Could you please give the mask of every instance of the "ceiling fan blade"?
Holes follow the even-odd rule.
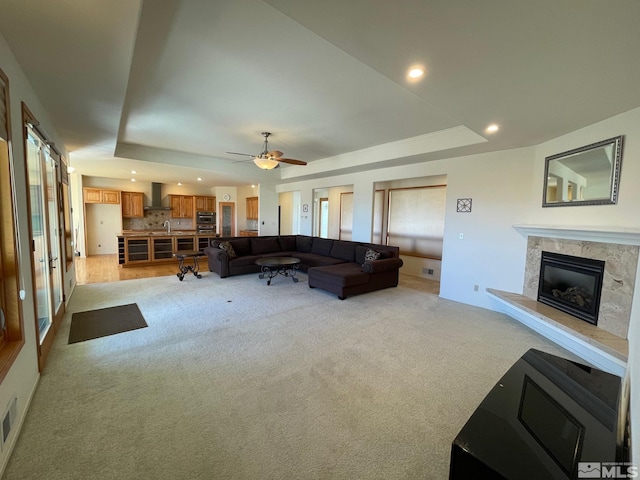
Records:
[[[225,152],[228,154],[241,155],[243,156],[254,157],[257,155],[253,154],[248,154],[233,152]]]
[[[281,158],[275,158],[277,161],[289,164],[296,165],[300,165],[302,166],[307,165],[307,162],[295,159]]]
[[[283,154],[283,152],[279,151],[271,151],[267,152],[267,154],[269,157],[273,157],[277,158],[282,156]]]

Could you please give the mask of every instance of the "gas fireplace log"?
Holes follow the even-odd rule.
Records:
[[[556,289],[552,289],[553,296],[578,305],[581,307],[584,307],[590,305],[592,301],[592,299],[588,292],[583,289],[579,287],[571,287],[563,291]]]

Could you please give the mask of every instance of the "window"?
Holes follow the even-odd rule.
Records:
[[[387,229],[387,245],[399,246],[401,254],[437,259],[441,259],[443,242],[446,192],[446,186],[442,185],[432,186],[394,189],[389,189],[389,205]]]
[[[4,72],[0,69],[0,268],[0,381],[6,376],[19,352],[24,344],[22,307],[20,301],[19,254],[15,220],[15,207],[13,167],[10,149],[11,136],[9,100],[9,82]]]

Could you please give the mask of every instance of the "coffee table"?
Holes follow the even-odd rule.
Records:
[[[261,267],[261,272],[258,277],[261,279],[268,277],[267,285],[270,285],[271,279],[279,274],[287,277],[291,277],[294,283],[298,283],[298,278],[296,278],[297,269],[299,269],[300,259],[293,257],[264,257],[257,259],[255,263]]]

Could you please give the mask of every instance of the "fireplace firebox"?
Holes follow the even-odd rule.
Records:
[[[551,306],[597,326],[605,262],[603,261],[542,251],[539,281],[538,301]]]

